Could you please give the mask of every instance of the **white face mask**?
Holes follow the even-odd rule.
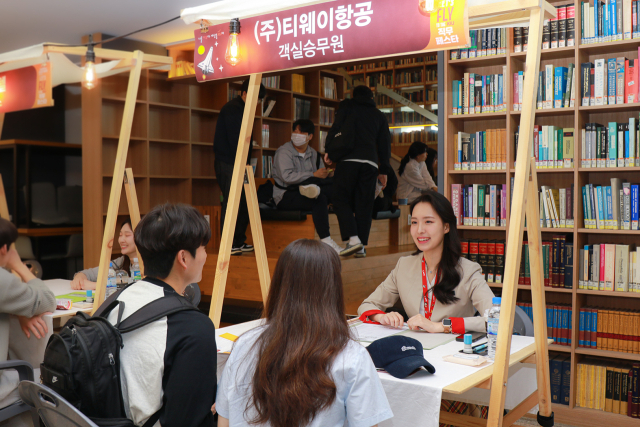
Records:
[[[296,146],[298,147],[302,146],[307,143],[307,138],[304,134],[292,133],[291,138],[292,143]]]

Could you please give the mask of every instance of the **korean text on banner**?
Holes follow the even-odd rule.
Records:
[[[53,106],[51,79],[51,64],[48,62],[45,63],[0,73],[0,113],[5,113],[35,108]]]
[[[227,62],[225,56],[229,40],[229,24],[212,25],[206,33],[195,30],[195,44],[194,61],[197,80],[202,81],[334,63],[351,60],[382,57],[410,53],[459,48],[468,44],[468,20],[466,0],[373,0],[362,2],[338,0],[331,2],[297,8],[240,20],[241,32],[233,48],[240,60],[233,65]]]

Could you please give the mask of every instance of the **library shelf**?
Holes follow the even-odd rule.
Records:
[[[187,145],[191,143],[189,141],[181,140],[168,139],[154,138],[149,138],[147,139],[151,142],[165,143],[176,144],[180,144]],[[212,144],[212,143],[213,142],[209,143]]]
[[[186,105],[174,104],[170,104],[158,102],[148,101],[148,104],[151,106],[169,109],[173,108],[178,109],[190,110],[190,107]]]
[[[102,138],[107,139],[114,139],[118,140],[119,139],[119,135],[112,135],[104,134],[103,133]],[[149,138],[137,137],[133,137],[133,136],[128,139],[131,141],[147,141],[148,139]]]
[[[212,109],[201,108],[191,107],[191,110],[197,112],[207,113],[216,114],[220,113],[220,110]]]
[[[317,95],[310,94],[298,92],[293,91],[292,93],[294,97],[298,97],[314,99],[318,99],[320,97]]]
[[[636,361],[640,361],[640,354],[620,352],[616,351],[603,350],[588,348],[577,347],[575,350],[575,353],[589,356],[595,356],[611,358],[625,360]]]
[[[506,227],[498,226],[472,226],[458,225],[457,228],[459,230],[468,230],[487,231],[506,231]]]
[[[265,86],[266,91],[269,92],[287,93],[289,93],[292,91],[288,91],[283,89],[278,88],[268,87]],[[294,92],[292,93],[296,93],[298,92]]]
[[[468,58],[452,60],[447,61],[452,66],[477,67],[498,65],[505,65],[507,56],[504,54],[499,54],[501,55],[483,56],[485,57]]]
[[[636,172],[640,171],[640,167],[626,167],[604,168],[591,168],[581,167],[577,169],[579,172],[596,173],[600,173],[623,172]]]
[[[600,234],[623,235],[635,235],[640,236],[640,230],[622,230],[600,229],[593,229],[581,228],[577,230],[579,233],[588,234]]]
[[[574,172],[574,168],[536,168],[536,174],[545,173],[572,173]],[[515,173],[515,169],[513,167],[511,170],[510,168],[510,173]]]
[[[437,61],[428,61],[431,63],[427,63],[423,62],[410,64],[395,65],[394,67],[396,70],[409,69],[414,68],[418,68],[422,67],[426,65],[437,65]]]
[[[495,113],[489,113],[467,114],[457,114],[459,115],[449,114],[448,117],[449,120],[461,121],[466,120],[470,121],[485,120],[498,119],[502,118],[506,118],[506,112],[499,112]]]
[[[605,113],[619,111],[626,111],[632,109],[640,109],[640,103],[625,103],[623,104],[604,105],[588,106],[579,106],[579,111],[585,111],[591,113]]]
[[[468,175],[485,174],[489,174],[506,173],[506,169],[497,169],[495,170],[451,170],[450,169],[449,174],[456,175]]]
[[[544,227],[540,229],[542,233],[566,233],[571,234],[576,230],[573,228],[558,228],[548,227]],[[523,230],[527,232],[527,227],[524,227]]]
[[[588,54],[605,54],[612,53],[625,52],[630,50],[637,49],[639,40],[637,39],[633,39],[618,41],[608,42],[589,44],[579,44],[579,50],[588,52]]]
[[[640,293],[629,292],[607,291],[594,290],[582,289],[578,289],[575,291],[579,294],[593,295],[602,296],[620,297],[627,298],[640,298]]]
[[[545,292],[556,293],[564,293],[571,294],[573,290],[572,289],[562,288],[556,288],[547,286],[543,286]],[[526,290],[530,291],[531,289],[531,285],[518,285],[518,290]],[[493,288],[503,288],[503,284],[499,283],[488,283],[489,286]]]
[[[551,59],[572,58],[575,54],[575,46],[569,46],[571,47],[566,47],[550,49],[545,49],[541,50],[541,60]],[[523,52],[515,52],[510,54],[510,57],[515,58],[521,59],[523,61],[525,60],[527,51]]]
[[[564,108],[539,109],[536,109],[536,116],[554,116],[571,115],[575,113],[575,107],[570,107]],[[513,111],[513,110],[509,112],[512,115],[521,115],[521,111]]]
[[[264,121],[271,121],[278,122],[289,123],[293,121],[294,120],[287,119],[283,119],[272,117],[262,117],[260,118]]]
[[[567,346],[555,344],[550,344],[548,347],[549,351],[561,352],[565,352],[570,353],[571,351],[571,346]]]
[[[218,178],[215,176],[193,176],[190,178],[194,179],[205,180],[215,180]]]

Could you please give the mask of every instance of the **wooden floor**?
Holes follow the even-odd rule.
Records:
[[[359,305],[388,275],[392,271],[400,257],[409,255],[415,251],[415,245],[406,245],[404,246],[390,246],[367,248],[367,257],[363,258],[348,257],[342,259],[342,272],[345,300],[346,314],[356,314]],[[253,253],[231,257],[230,269],[225,294],[225,300],[237,300],[258,302],[262,301],[256,265],[256,259]],[[212,292],[217,260],[217,254],[209,254],[203,270],[203,277],[200,285],[203,295],[210,296]],[[279,253],[270,251],[268,258],[270,272],[273,274]]]

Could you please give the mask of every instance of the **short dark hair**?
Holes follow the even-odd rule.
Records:
[[[18,237],[18,233],[17,229],[14,224],[7,220],[0,217],[0,248],[4,247],[5,245],[9,246],[16,241]]]
[[[241,88],[241,94],[248,91],[250,79],[247,79],[243,81]],[[261,83],[258,97],[259,99],[263,99],[264,98],[266,94],[266,90],[265,86]]]
[[[295,131],[298,125],[299,127],[300,125],[300,131],[304,133],[313,134],[314,134],[315,130],[315,126],[313,122],[311,120],[307,119],[299,119],[294,122],[292,126],[292,130]]]
[[[373,99],[373,93],[371,89],[368,86],[364,85],[360,85],[353,88],[353,96],[354,98],[358,98]]]
[[[155,207],[139,222],[134,232],[134,240],[138,251],[144,263],[145,275],[161,279],[168,277],[173,267],[176,255],[181,250],[186,250],[195,258],[198,247],[207,245],[211,236],[211,228],[200,212],[194,207],[182,204],[171,204],[167,203]]]

